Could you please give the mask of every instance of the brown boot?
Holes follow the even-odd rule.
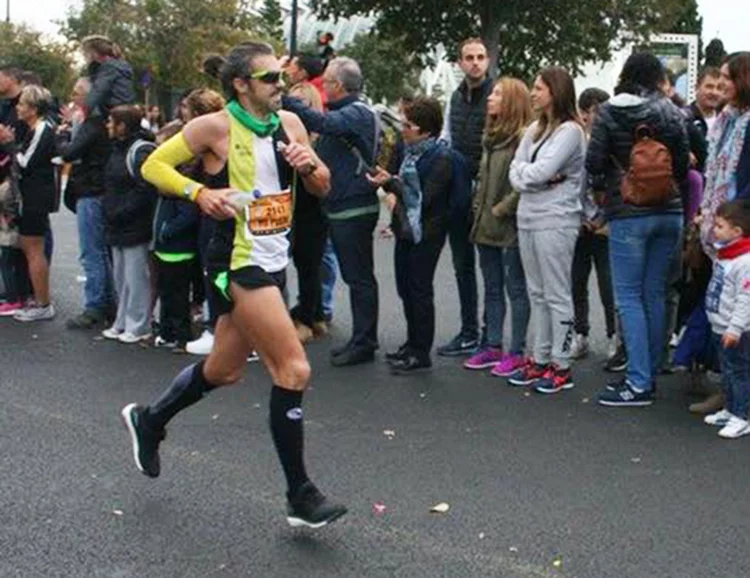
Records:
[[[312,329],[315,337],[318,338],[326,336],[329,332],[328,324],[324,321],[319,321],[313,323]]]
[[[689,410],[691,413],[702,414],[710,414],[721,410],[724,406],[725,399],[723,393],[717,393],[710,396],[702,402],[689,405]]]
[[[301,343],[304,344],[312,340],[314,336],[313,330],[309,327],[302,323],[296,323],[296,329],[297,335]]]

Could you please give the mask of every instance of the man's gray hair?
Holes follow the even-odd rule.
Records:
[[[361,91],[363,86],[363,76],[359,65],[354,59],[347,57],[336,57],[329,62],[328,67],[331,68],[333,76],[341,83],[345,91],[349,93],[357,93]]]

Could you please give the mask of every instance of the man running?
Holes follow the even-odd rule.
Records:
[[[291,226],[295,179],[300,178],[309,192],[323,198],[329,190],[330,172],[310,148],[308,134],[296,115],[280,110],[282,85],[280,63],[268,44],[251,42],[233,48],[223,65],[220,78],[229,101],[225,110],[200,117],[188,123],[182,132],[159,147],[143,165],[142,176],[164,193],[180,195],[197,203],[203,212],[221,221],[208,247],[208,271],[222,307],[216,328],[214,349],[206,359],[184,369],[159,399],[145,407],[130,403],[121,411],[131,437],[136,465],[146,476],[157,477],[160,472],[158,448],[165,435],[165,426],[172,417],[218,387],[237,383],[242,377],[250,351],[257,349],[273,380],[270,402],[270,429],[288,484],[288,523],[293,526],[321,527],[346,514],[346,508],[328,500],[308,478],[303,461],[303,425],[301,401],[310,376],[310,367],[282,297],[289,251],[288,233]],[[201,159],[205,176],[200,184],[181,175],[174,168],[197,157]]]

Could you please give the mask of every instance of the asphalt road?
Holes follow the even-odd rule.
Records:
[[[668,377],[661,382],[658,403],[646,410],[605,409],[594,405],[594,394],[604,383],[602,346],[575,368],[576,389],[548,398],[509,388],[501,380],[463,370],[457,361],[438,359],[431,375],[392,378],[381,363],[337,370],[328,364],[327,349],[346,335],[349,325],[346,294],[339,286],[334,336],[308,347],[315,378],[305,401],[308,469],[322,490],[350,505],[349,515],[321,531],[291,530],[284,520],[283,480],[267,431],[268,378],[260,365],[251,366],[242,385],[217,392],[173,421],[162,449],[162,476],[152,481],[136,471],[118,411],[128,401],[146,402],[163,389],[189,357],[97,340],[94,334],[65,331],[64,320],[79,311],[75,225],[69,214],[55,217],[56,249],[53,267],[53,292],[59,315],[54,322],[25,326],[0,318],[0,577],[68,577],[151,578],[227,576],[280,577],[422,577],[737,578],[748,576],[750,440],[724,441],[685,410],[689,401],[683,377]],[[377,240],[377,266],[381,290],[381,346],[386,351],[402,342],[403,330],[393,279],[390,240]],[[446,250],[437,279],[438,342],[451,337],[458,323],[457,295]],[[601,308],[595,303],[593,336],[603,340]],[[429,513],[439,501],[451,505],[447,514]]]

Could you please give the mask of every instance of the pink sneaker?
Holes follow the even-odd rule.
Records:
[[[464,368],[472,370],[480,370],[494,367],[497,363],[502,361],[505,356],[501,349],[487,346],[487,347],[482,348],[468,359],[464,364]]]
[[[523,356],[515,354],[508,354],[499,362],[495,365],[491,373],[492,376],[499,377],[508,377],[525,364],[525,360]]]
[[[17,302],[15,303],[6,303],[0,304],[0,316],[12,316],[19,312],[24,308],[24,304],[21,302]]]

